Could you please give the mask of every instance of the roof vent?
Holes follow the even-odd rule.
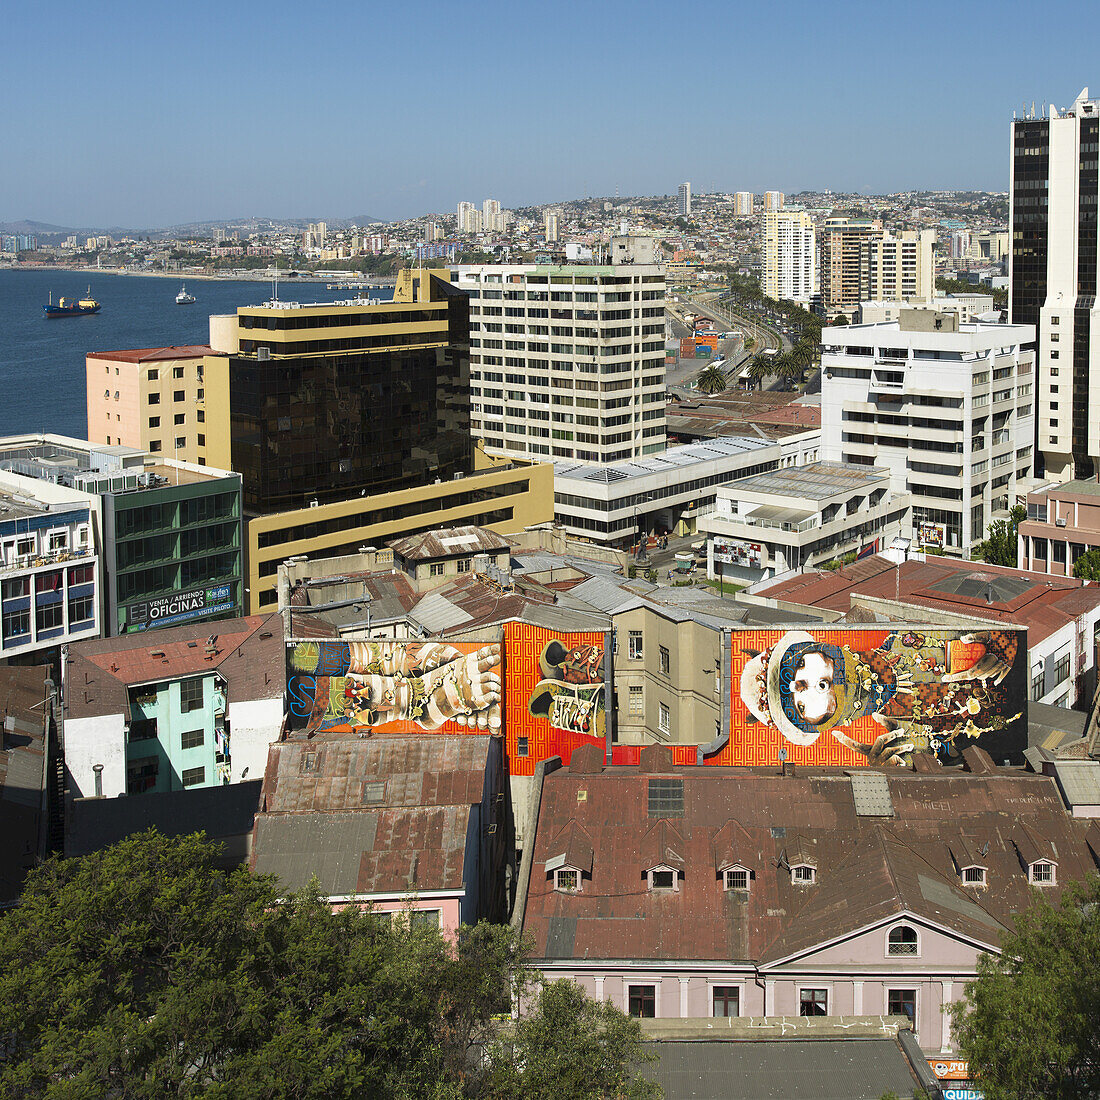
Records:
[[[154,658],[164,658],[166,655],[163,650],[152,650],[150,655]]]

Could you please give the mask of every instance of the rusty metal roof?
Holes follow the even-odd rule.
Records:
[[[770,769],[666,768],[661,774],[683,777],[684,814],[657,830],[651,813],[650,772],[583,761],[585,771],[562,769],[545,777],[523,925],[535,940],[537,955],[547,958],[681,959],[774,962],[849,931],[908,912],[993,947],[1013,915],[1029,906],[1031,887],[1017,847],[1026,840],[1035,849],[1038,836],[1058,863],[1058,883],[1081,879],[1096,867],[1082,824],[1069,817],[1052,779],[1006,770],[985,777],[968,773],[900,774],[883,771],[895,817],[860,817],[848,772],[822,769],[783,776]],[[556,892],[545,862],[562,853],[563,837],[576,825],[593,845],[592,865],[577,893]],[[986,887],[963,887],[952,852],[966,845],[985,849]],[[648,891],[646,874],[658,849],[666,855],[662,863],[683,868],[678,890]],[[735,862],[751,871],[750,890],[725,892],[719,871]],[[817,869],[814,886],[793,883],[790,864],[806,861]]]
[[[510,550],[510,543],[492,530],[471,525],[424,532],[388,542],[386,545],[403,558],[410,561],[463,556],[472,553],[495,553]]]
[[[252,869],[278,875],[286,889],[301,889],[315,873],[328,896],[397,893],[413,890],[462,890],[462,878],[472,805],[482,802],[493,739],[488,736],[427,734],[361,738],[349,735],[310,740],[293,739],[271,745],[253,841]]]

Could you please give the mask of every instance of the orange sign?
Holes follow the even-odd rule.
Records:
[[[941,1080],[971,1080],[967,1061],[953,1060],[940,1060],[928,1059],[929,1065],[936,1077]]]

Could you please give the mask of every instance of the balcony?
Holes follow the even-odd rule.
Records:
[[[65,563],[82,561],[92,559],[95,553],[89,548],[76,548],[51,551],[33,554],[13,556],[10,562],[0,561],[0,574],[22,571]]]

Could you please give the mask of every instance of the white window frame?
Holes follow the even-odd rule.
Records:
[[[671,732],[671,720],[670,707],[664,703],[658,703],[658,728],[660,732],[668,734]]]
[[[661,864],[654,867],[647,869],[647,881],[649,892],[667,893],[679,892],[680,874],[676,869],[665,865]],[[673,884],[671,888],[667,887],[658,887],[654,885],[654,877],[655,873],[671,873],[673,877]]]
[[[659,646],[659,670],[662,675],[670,675],[671,659],[670,651],[669,647],[663,646]]]
[[[884,958],[891,959],[905,959],[920,958],[922,939],[920,930],[910,921],[902,921],[890,926],[885,937],[884,950]],[[894,931],[901,928],[911,928],[917,937],[916,944],[916,951],[912,953],[893,953],[890,949],[891,945],[890,938]]]
[[[971,864],[960,868],[960,880],[964,886],[979,887],[983,887],[987,885],[988,875],[987,868],[983,866]],[[980,872],[980,879],[968,879],[967,874],[972,871],[976,871]]]
[[[632,660],[641,660],[644,652],[643,631],[639,630],[630,630],[628,633],[628,657]]]
[[[1028,865],[1028,875],[1029,883],[1038,886],[1053,886],[1057,884],[1057,865],[1054,861],[1047,859],[1040,859]],[[1036,877],[1036,868],[1041,867],[1049,868],[1050,872],[1050,878],[1041,880]]]
[[[814,885],[816,882],[816,866],[806,863],[797,863],[790,866],[791,880],[793,884],[803,886]]]
[[[582,892],[582,875],[580,869],[566,865],[554,870],[554,889],[560,892],[570,894],[574,894]],[[571,886],[562,885],[561,877],[563,873],[575,875],[575,885]]]
[[[723,887],[726,892],[741,890],[747,891],[751,889],[751,884],[752,874],[750,869],[739,864],[735,864],[723,869],[722,873],[723,877]],[[745,877],[745,885],[740,887],[731,885],[729,876],[735,873],[743,873]]]
[[[629,1016],[630,986],[652,986],[654,990],[654,1019],[661,1017],[661,996],[662,980],[661,976],[637,975],[624,975],[622,982],[622,1011]]]

